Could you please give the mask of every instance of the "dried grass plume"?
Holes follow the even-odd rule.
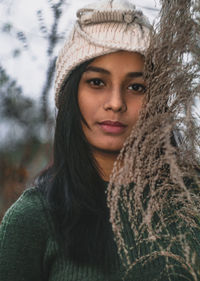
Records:
[[[160,262],[160,271],[157,276],[149,277],[141,276],[141,280],[175,280],[171,277],[177,274],[177,281],[184,276],[185,280],[200,280],[200,222],[200,156],[200,117],[197,110],[198,101],[200,97],[200,1],[178,0],[161,0],[160,20],[152,32],[151,44],[146,57],[145,68],[145,78],[147,82],[147,90],[146,99],[138,121],[131,134],[127,140],[115,164],[108,189],[108,204],[110,208],[111,221],[119,252],[127,269],[127,274],[133,274],[140,266],[148,268],[153,263]]]

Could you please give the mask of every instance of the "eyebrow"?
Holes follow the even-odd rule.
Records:
[[[86,72],[94,72],[110,75],[111,73],[109,71],[103,68],[93,66],[89,66],[85,71]],[[128,72],[126,76],[130,78],[144,77],[143,76],[143,72]]]

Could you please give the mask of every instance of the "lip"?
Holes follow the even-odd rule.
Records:
[[[124,124],[118,121],[106,120],[98,123],[102,130],[107,133],[115,134],[119,134],[123,132],[127,126],[127,125]]]

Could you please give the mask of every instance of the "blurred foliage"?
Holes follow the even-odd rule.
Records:
[[[12,24],[10,23],[5,23],[2,27],[2,29],[1,29],[3,32],[10,33],[10,32],[12,28]]]
[[[19,56],[20,56],[21,52],[20,49],[14,49],[12,53],[12,56],[15,58]]]
[[[44,34],[48,42],[47,52],[49,59],[48,68],[46,78],[42,92],[42,109],[44,121],[48,119],[49,112],[48,111],[48,98],[50,90],[52,86],[53,79],[55,70],[56,58],[55,54],[54,56],[54,51],[56,46],[59,42],[61,38],[61,37],[58,31],[59,22],[60,22],[62,14],[62,9],[65,4],[66,4],[66,0],[60,0],[56,3],[55,4],[53,0],[48,0],[49,5],[53,15],[53,21],[51,27],[46,26],[42,11],[40,9],[37,13],[41,32]]]
[[[47,41],[47,58],[48,56],[46,76],[41,91],[41,97],[38,101],[27,96],[22,87],[19,86],[17,81],[8,75],[3,65],[0,65],[0,93],[1,97],[0,102],[0,126],[2,133],[0,141],[0,221],[8,207],[17,199],[22,192],[33,180],[38,173],[47,166],[51,160],[52,154],[52,133],[55,119],[48,106],[49,93],[52,88],[52,82],[54,77],[56,57],[54,51],[56,47],[63,35],[59,34],[58,29],[60,18],[61,20],[63,5],[67,4],[65,0],[54,1],[52,0],[47,0],[53,16],[53,20],[50,26],[46,25],[42,10],[37,11],[38,22],[40,30],[43,35],[43,39]],[[14,26],[10,23],[3,23],[0,27],[1,32],[6,33],[11,36],[15,36],[23,45],[23,49],[29,51],[30,39],[28,43],[27,35],[22,31],[16,30]],[[14,59],[21,55],[22,49],[13,46],[12,55]]]
[[[0,151],[0,221],[6,209],[14,202],[24,189],[26,185],[32,181],[34,177],[40,170],[46,166],[50,159],[51,155],[51,134],[47,134],[47,125],[43,120],[41,110],[36,101],[23,95],[22,88],[18,86],[16,81],[9,77],[4,69],[0,66],[0,90],[1,98],[0,105],[1,125],[5,126],[2,131],[6,131],[6,135],[1,137],[5,140],[1,142]]]

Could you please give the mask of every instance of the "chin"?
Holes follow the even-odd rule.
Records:
[[[122,147],[122,145],[114,146],[107,146],[109,145],[101,146],[103,145],[99,146],[94,146],[96,145],[92,146],[94,150],[104,153],[111,154],[119,154],[120,151]]]

